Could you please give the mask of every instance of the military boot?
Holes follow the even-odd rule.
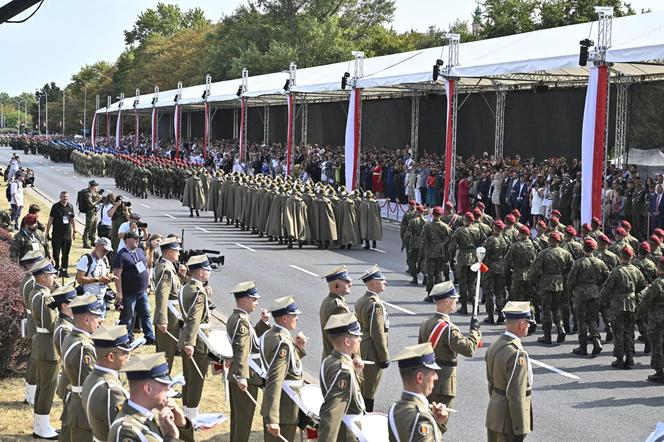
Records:
[[[558,330],[557,338],[556,342],[558,343],[562,343],[565,342],[566,337],[567,333],[566,333],[564,328],[560,328],[562,329]]]
[[[602,350],[602,346],[600,340],[596,338],[594,339],[593,340],[593,346],[592,355],[595,356],[599,355],[600,354]]]
[[[372,242],[372,248],[375,249],[377,248],[377,242],[378,241],[374,240]]]
[[[468,314],[468,310],[467,303],[464,301],[462,304],[461,308],[457,310],[457,313],[460,314],[466,315]]]
[[[664,369],[660,368],[655,370],[655,374],[651,375],[650,374],[647,378],[648,381],[660,383],[664,383]]]
[[[633,355],[626,355],[624,365],[625,367],[623,368],[630,368],[634,366],[635,364],[633,357]]]
[[[488,313],[487,319],[486,317],[483,321],[484,324],[494,325],[495,323],[493,313],[489,314]]]
[[[425,273],[423,276],[422,284],[423,286],[427,286],[428,278],[428,277]]]
[[[366,250],[370,249],[370,245],[369,240],[365,240],[365,242],[364,249],[368,249]]]
[[[501,310],[498,314],[498,317],[496,322],[497,324],[501,324],[505,322],[505,318]]]
[[[409,282],[414,285],[418,285],[419,284],[417,275],[414,275],[412,280]]]
[[[587,349],[587,345],[585,344],[583,344],[578,347],[573,349],[572,351],[574,354],[581,355],[588,355]]]
[[[540,344],[541,343],[549,345],[553,343],[552,342],[550,334],[549,335],[545,335],[538,338],[537,340]]]
[[[613,333],[611,329],[610,329],[606,331],[605,343],[606,342],[612,342],[613,340]]]
[[[617,357],[616,360],[611,363],[611,366],[615,368],[624,368],[624,362],[622,357]]]

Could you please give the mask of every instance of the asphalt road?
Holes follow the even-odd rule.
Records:
[[[388,278],[389,284],[383,299],[387,301],[390,318],[390,353],[395,356],[404,346],[416,343],[419,325],[432,313],[432,306],[421,302],[425,293],[423,288],[409,285],[410,277],[405,274],[405,255],[400,253],[398,224],[384,223],[384,240],[378,244],[379,250],[319,250],[311,247],[289,250],[223,223],[214,223],[210,213],[201,213],[201,218],[190,218],[188,210],[177,201],[155,198],[137,199],[115,188],[113,178],[97,178],[102,188],[127,196],[152,231],[164,234],[185,232],[185,248],[219,249],[225,255],[226,266],[212,274],[211,283],[217,308],[226,313],[231,311],[235,301],[228,291],[238,282],[254,279],[262,297],[261,304],[266,307],[276,297],[294,295],[302,312],[298,327],[309,337],[308,356],[304,358],[305,369],[314,376],[318,376],[321,342],[318,319],[319,304],[327,292],[326,283],[318,277],[337,265],[345,264],[356,282],[348,299],[352,303],[365,292],[359,277],[372,263],[379,265]],[[635,441],[644,440],[653,430],[657,421],[663,421],[664,387],[647,382],[650,358],[642,354],[643,344],[637,343],[636,368],[626,371],[610,368],[612,344],[607,344],[602,355],[593,359],[576,357],[570,352],[576,345],[575,335],[561,346],[547,347],[537,344],[537,334],[524,340],[525,347],[534,360],[534,432],[527,440],[548,441],[581,441],[596,440]],[[459,412],[452,417],[446,439],[455,441],[479,441],[487,439],[484,424],[488,397],[484,360],[485,348],[480,348],[471,359],[460,357],[458,369],[458,396],[454,406]],[[36,187],[54,201],[62,190],[68,190],[73,201],[77,191],[86,186],[89,179],[73,172],[72,164],[53,163],[39,156],[21,154],[23,165],[36,170]],[[376,411],[385,411],[400,394],[401,385],[396,365],[385,370],[376,403]],[[481,329],[486,347],[502,332],[501,326],[485,326]],[[453,315],[453,321],[465,332],[468,328],[469,316]],[[4,146],[0,151],[0,164],[6,165],[13,151]]]

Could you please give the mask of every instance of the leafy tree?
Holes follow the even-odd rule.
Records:
[[[124,31],[125,41],[126,45],[142,44],[152,35],[170,36],[183,29],[195,27],[210,23],[205,17],[204,13],[201,8],[196,8],[183,12],[178,5],[167,4],[159,2],[156,9],[148,9],[140,14],[132,29],[128,31]]]
[[[537,28],[536,21],[536,14],[539,4],[538,0],[484,0],[484,15],[485,19],[481,33],[481,38],[492,38],[532,31]]]
[[[630,4],[625,4],[620,0],[542,0],[540,8],[540,23],[539,28],[543,29],[593,21],[597,20],[597,15],[594,11],[594,6],[609,6],[613,7],[615,17],[630,15],[635,13]]]

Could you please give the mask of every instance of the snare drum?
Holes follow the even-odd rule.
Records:
[[[343,420],[344,423],[357,438],[361,442],[383,442],[389,440],[388,421],[387,414],[374,412],[363,415],[346,415]]]

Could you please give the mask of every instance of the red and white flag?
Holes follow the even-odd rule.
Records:
[[[454,195],[450,195],[452,181],[453,165],[453,142],[454,138],[453,116],[454,96],[456,84],[456,80],[448,79],[445,82],[446,97],[447,103],[446,107],[447,113],[446,135],[445,148],[445,162],[444,193],[443,204],[454,198]]]
[[[97,132],[96,125],[97,114],[96,111],[93,115],[92,125],[91,130],[91,143],[93,148],[97,148],[96,143]]]
[[[287,117],[287,141],[286,164],[286,175],[289,176],[292,174],[293,166],[292,150],[293,146],[293,140],[294,136],[293,132],[294,126],[293,128],[295,106],[294,105],[294,99],[293,95],[289,93],[287,96],[287,108],[288,112]]]
[[[207,160],[207,149],[209,137],[209,106],[207,100],[204,104],[204,126],[203,149],[203,158]]]
[[[120,148],[121,143],[122,131],[122,119],[121,110],[119,110],[118,113],[116,122],[115,139],[115,146],[116,148]]]
[[[157,143],[157,111],[156,107],[153,107],[152,111],[151,120],[151,149],[154,150]]]
[[[244,138],[245,130],[245,116],[246,108],[245,97],[241,97],[240,117],[239,140],[239,160],[241,165],[245,158],[245,148],[244,144],[245,140]]]
[[[604,171],[606,132],[608,83],[609,74],[607,66],[591,67],[589,78],[584,111],[582,134],[582,167],[581,190],[581,223],[589,223],[594,216],[602,219],[602,182]]]
[[[178,159],[180,155],[179,156],[180,148],[180,129],[181,125],[180,119],[181,121],[180,114],[180,106],[176,103],[174,113],[174,128],[175,148],[176,152],[175,154],[175,158]]]
[[[134,144],[134,148],[137,148],[139,145],[139,128],[140,120],[138,110],[135,110],[135,129]]]
[[[350,97],[345,135],[345,184],[348,191],[356,189],[358,186],[359,155],[361,139],[361,89],[357,88],[353,88]]]

